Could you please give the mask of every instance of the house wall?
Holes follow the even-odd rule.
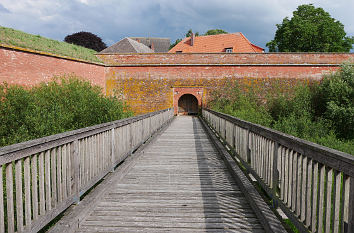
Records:
[[[16,84],[27,86],[33,86],[43,82],[47,82],[51,80],[53,76],[58,76],[68,74],[74,74],[85,79],[90,81],[92,84],[97,85],[105,89],[104,66],[99,64],[85,62],[80,60],[62,57],[50,54],[38,52],[20,48],[16,48],[11,46],[0,46],[0,83],[6,82],[11,85]]]
[[[299,82],[315,82],[321,80],[323,75],[336,71],[342,62],[349,60],[354,60],[354,54],[321,54],[317,53],[309,54],[264,54],[222,54],[142,54],[98,55],[106,64],[106,79],[107,95],[116,94],[126,101],[137,114],[168,108],[174,106],[178,103],[179,93],[175,88],[182,88],[184,94],[194,94],[197,98],[197,93],[202,89],[202,95],[198,101],[202,105],[206,106],[213,97],[213,90],[224,90],[231,85],[236,82],[244,92],[251,88],[256,90],[260,98],[275,92],[289,92]],[[225,95],[230,94],[225,91]]]

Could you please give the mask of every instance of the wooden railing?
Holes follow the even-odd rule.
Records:
[[[0,148],[0,232],[37,232],[72,204],[79,201],[81,195],[82,195],[112,170],[151,136],[155,132],[173,117],[173,108],[135,117],[102,124],[77,130]]]
[[[202,116],[220,137],[237,159],[258,182],[272,199],[275,206],[279,206],[300,232],[339,232],[354,233],[354,156],[331,149],[264,127],[241,120],[231,116],[210,110],[202,109]]]

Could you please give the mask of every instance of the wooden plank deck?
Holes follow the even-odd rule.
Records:
[[[224,164],[204,131],[197,117],[183,117],[176,118],[165,132],[152,144],[146,148],[133,167],[120,182],[116,183],[105,192],[92,210],[81,223],[77,232],[264,232],[263,228],[240,189],[232,178]]]

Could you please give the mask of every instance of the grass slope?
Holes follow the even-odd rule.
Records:
[[[103,63],[93,54],[97,53],[96,51],[72,44],[46,38],[39,35],[34,35],[10,28],[0,26],[0,43],[33,50],[54,54],[92,62]]]

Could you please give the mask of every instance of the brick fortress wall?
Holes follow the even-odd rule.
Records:
[[[242,90],[246,91],[250,88],[255,88],[260,97],[276,91],[291,91],[293,86],[298,82],[311,82],[320,80],[323,75],[337,70],[342,62],[349,61],[354,62],[354,53],[271,53],[227,54],[223,53],[183,54],[112,54],[98,55],[105,63],[105,65],[92,63],[74,59],[7,46],[0,46],[0,83],[16,84],[30,86],[49,81],[55,75],[74,74],[90,81],[91,83],[102,87],[108,95],[116,95],[125,100],[137,114],[149,112],[175,106],[177,112],[178,100],[183,94],[193,94],[197,99],[199,105],[206,106],[212,97],[213,90],[224,90],[236,81]]]
[[[51,80],[53,76],[58,76],[66,74],[74,74],[85,79],[90,81],[91,83],[100,86],[105,90],[104,65],[100,64],[90,63],[83,61],[59,56],[45,53],[38,52],[20,48],[16,48],[11,46],[0,46],[0,83],[6,82],[10,85],[17,84],[27,86],[33,86],[43,82],[47,82]]]
[[[317,53],[271,53],[227,54],[223,53],[213,54],[110,54],[98,55],[106,64],[106,94],[115,94],[126,100],[136,114],[145,113],[174,106],[176,112],[179,97],[183,94],[192,94],[197,98],[200,105],[206,106],[212,97],[213,90],[222,90],[236,82],[245,91],[250,88],[256,89],[260,97],[275,91],[291,91],[295,84],[299,82],[310,82],[319,81],[323,75],[333,72],[338,69],[341,63],[348,60],[354,61],[354,54],[330,53],[331,54]]]

